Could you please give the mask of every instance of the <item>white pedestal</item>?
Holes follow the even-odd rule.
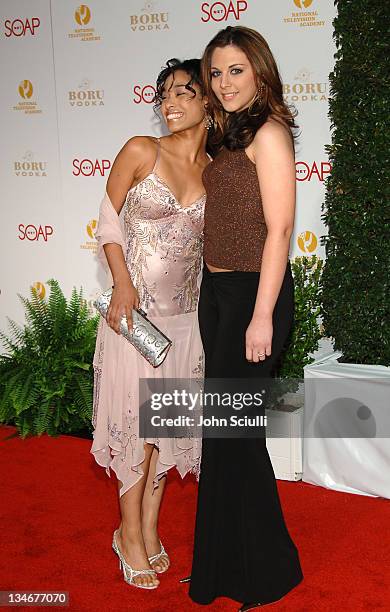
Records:
[[[303,481],[340,491],[371,496],[390,498],[390,367],[340,363],[336,360],[342,354],[335,353],[305,367],[305,394],[303,462]]]
[[[266,443],[276,478],[278,479],[294,481],[300,480],[302,476],[302,442],[303,420],[303,407],[297,407],[285,404],[278,409],[266,409],[265,413],[267,417],[267,436]]]

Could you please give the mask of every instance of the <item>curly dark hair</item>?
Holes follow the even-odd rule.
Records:
[[[294,119],[297,113],[295,109],[287,105],[283,98],[283,87],[275,59],[267,43],[260,33],[250,28],[239,26],[229,26],[216,34],[206,47],[201,62],[202,77],[205,94],[208,98],[208,110],[214,121],[214,129],[210,134],[210,143],[214,156],[223,146],[230,150],[234,150],[248,147],[253,140],[259,128],[271,117],[289,129],[292,139],[296,137],[296,125]],[[211,60],[214,49],[234,44],[245,53],[253,69],[258,87],[263,89],[263,97],[255,98],[249,108],[238,112],[227,113],[214,93],[211,84]]]
[[[188,74],[189,80],[184,87],[196,96],[196,91],[192,86],[195,82],[201,89],[203,95],[203,86],[201,78],[201,64],[200,59],[189,59],[182,61],[176,58],[174,58],[167,61],[165,66],[158,75],[156,83],[156,93],[153,101],[154,103],[154,110],[158,111],[161,105],[163,92],[166,80],[169,76],[174,74],[176,71],[181,70]]]

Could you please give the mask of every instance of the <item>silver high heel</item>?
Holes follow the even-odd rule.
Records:
[[[187,583],[191,582],[191,576],[186,576],[188,577],[185,577],[179,580],[179,583]]]
[[[148,558],[150,564],[154,563],[159,560],[162,556],[166,557],[168,561],[168,564],[166,568],[162,570],[158,571],[159,570],[154,570],[155,572],[159,574],[163,573],[169,569],[170,564],[170,560],[168,555],[163,545],[160,540],[160,552],[156,554],[149,557]]]
[[[119,568],[123,570],[123,573],[125,582],[129,584],[138,588],[152,590],[150,589],[155,589],[160,585],[150,585],[150,586],[138,584],[134,582],[134,578],[141,575],[156,575],[156,571],[152,569],[138,570],[134,570],[126,561],[117,544],[116,537],[117,531],[115,531],[113,535],[112,547],[114,551],[119,557]]]

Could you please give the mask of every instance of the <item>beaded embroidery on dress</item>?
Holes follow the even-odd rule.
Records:
[[[125,258],[132,281],[139,293],[140,306],[155,325],[172,340],[173,344],[163,364],[154,370],[125,339],[115,333],[102,317],[99,324],[94,361],[95,380],[93,413],[94,439],[91,450],[97,462],[106,468],[107,474],[111,467],[123,485],[120,491],[121,496],[142,477],[140,465],[144,458],[144,440],[138,437],[139,410],[138,405],[138,378],[203,378],[203,350],[198,326],[197,309],[201,276],[205,194],[188,207],[181,206],[166,183],[158,176],[157,169],[159,154],[159,146],[156,161],[151,173],[129,191],[124,206],[124,230]],[[145,439],[159,448],[154,485],[174,465],[182,477],[190,471],[199,478],[201,450],[201,439],[190,437],[173,439]]]

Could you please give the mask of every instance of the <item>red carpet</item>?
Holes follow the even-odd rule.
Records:
[[[171,471],[161,516],[161,537],[172,558],[172,567],[162,578],[158,590],[147,592],[138,590],[125,584],[119,572],[117,560],[111,550],[111,535],[119,520],[114,477],[109,479],[102,468],[97,467],[89,453],[90,441],[66,436],[54,439],[45,436],[22,441],[18,438],[7,439],[15,430],[3,426],[0,430],[1,448],[0,461],[2,509],[1,514],[2,538],[0,590],[66,590],[70,595],[70,610],[97,612],[139,610],[150,612],[185,612],[194,610],[235,611],[238,605],[224,598],[208,607],[192,604],[187,595],[188,586],[179,584],[177,579],[189,573],[196,494],[193,478],[182,481]],[[298,547],[305,578],[301,584],[280,602],[266,607],[274,612],[323,612],[390,610],[390,503],[385,500],[335,492],[306,484],[277,481],[288,527]]]

